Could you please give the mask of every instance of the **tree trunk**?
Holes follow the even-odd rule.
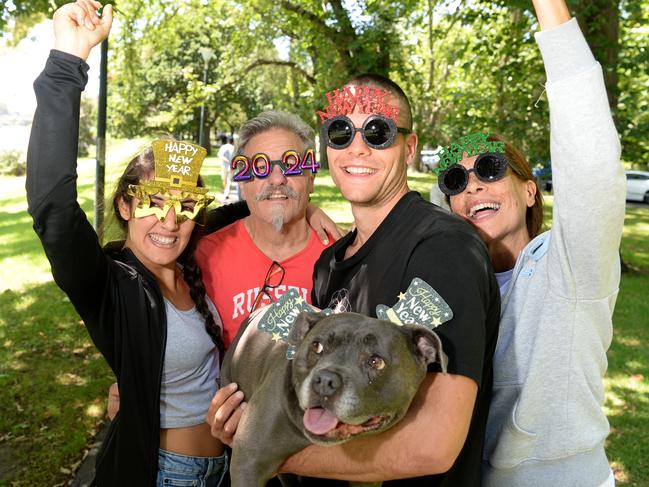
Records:
[[[571,3],[576,6],[575,12],[582,30],[597,60],[602,64],[609,102],[611,108],[615,117],[619,95],[619,88],[617,70],[619,55],[619,17],[620,13],[619,0],[577,0]]]

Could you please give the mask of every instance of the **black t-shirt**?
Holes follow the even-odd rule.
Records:
[[[345,250],[354,241],[355,233],[349,234],[324,251],[314,268],[313,304],[321,308],[334,305],[343,298],[345,311],[352,311],[375,317],[377,305],[394,306],[416,277],[429,284],[451,308],[453,317],[435,328],[442,341],[444,349],[449,358],[448,373],[467,376],[477,382],[479,389],[467,440],[453,467],[444,474],[413,479],[384,482],[384,485],[415,486],[478,486],[480,482],[480,466],[493,377],[492,360],[497,338],[500,309],[500,295],[486,248],[471,226],[457,217],[426,201],[417,192],[410,192],[403,197],[362,247],[348,259],[344,259]]]

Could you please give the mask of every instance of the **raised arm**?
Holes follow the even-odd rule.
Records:
[[[31,132],[27,160],[28,164],[26,186],[30,213],[36,218],[39,210],[51,210],[50,206],[42,208],[45,199],[55,196],[54,204],[66,204],[68,199],[76,202],[76,166],[78,139],[80,94],[86,85],[88,67],[85,61],[92,47],[107,37],[112,21],[112,11],[108,5],[104,14],[97,27],[90,21],[86,5],[89,0],[80,1],[73,4],[66,4],[54,13],[55,48],[52,52],[44,70],[34,82],[37,105]],[[93,31],[86,27],[86,23],[92,26]],[[56,189],[65,190],[58,193]]]
[[[619,281],[619,266],[618,251],[623,225],[625,205],[625,181],[620,159],[620,143],[610,110],[601,67],[594,57],[575,19],[571,19],[564,0],[534,0],[534,5],[542,31],[535,36],[542,55],[547,76],[546,89],[550,107],[551,153],[554,199],[549,261],[553,267],[550,276],[553,292],[568,297],[576,295],[584,299],[596,299],[604,297],[615,291]]]
[[[74,55],[85,61],[93,47],[99,44],[108,36],[112,23],[112,5],[106,5],[102,11],[101,17],[97,17],[97,10],[101,8],[101,2],[89,0],[79,0],[75,3],[67,4],[58,9],[54,15],[55,49]]]
[[[533,0],[534,7],[539,24],[542,30],[547,30],[570,20],[571,16],[567,6],[564,0]]]
[[[28,209],[34,220],[34,228],[42,243],[52,268],[53,275],[57,283],[68,295],[77,310],[86,322],[101,312],[100,303],[101,290],[105,283],[109,265],[102,251],[95,232],[77,202],[76,175],[80,95],[86,84],[88,65],[78,56],[87,56],[91,47],[107,36],[111,19],[111,10],[107,7],[104,17],[92,31],[83,25],[88,12],[79,3],[62,6],[53,17],[57,50],[52,51],[44,69],[34,83],[37,105],[32,127],[27,158],[27,177],[26,182]]]

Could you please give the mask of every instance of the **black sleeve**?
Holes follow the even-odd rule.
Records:
[[[333,269],[336,261],[336,255],[341,260],[347,247],[353,242],[356,237],[356,229],[349,232],[331,245],[323,250],[319,258],[315,263],[312,278],[313,285],[311,293],[312,304],[321,309],[328,307],[331,303],[331,292],[340,289],[341,285],[338,279],[347,277],[345,273],[337,272]]]
[[[218,207],[208,211],[205,229],[205,234],[212,233],[224,227],[250,215],[250,214],[246,201],[245,200]]]
[[[311,301],[313,305],[321,309],[325,308],[329,303],[325,304],[324,290],[326,289],[328,283],[327,279],[329,276],[328,268],[331,257],[330,255],[332,251],[330,246],[329,248],[324,249],[317,261],[315,262],[312,277]]]
[[[77,201],[76,174],[79,121],[80,95],[87,81],[88,64],[76,56],[54,50],[50,54],[43,71],[34,82],[37,105],[31,132],[27,156],[27,170],[26,187],[29,212],[34,222],[33,227],[41,241],[52,269],[53,276],[57,284],[67,295],[86,324],[93,339],[111,364],[114,337],[112,329],[93,328],[99,321],[98,314],[105,311],[103,304],[111,263],[102,250],[96,234]],[[102,321],[106,327],[111,320]]]
[[[450,306],[453,317],[435,328],[441,339],[444,349],[449,357],[448,372],[466,376],[475,380],[481,387],[486,360],[491,361],[496,340],[500,309],[500,296],[487,251],[484,245],[474,233],[452,229],[434,237],[423,240],[414,250],[410,258],[405,278],[404,289],[415,276],[427,282],[442,298]]]

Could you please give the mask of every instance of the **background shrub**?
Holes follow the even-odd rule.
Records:
[[[21,150],[8,150],[6,151],[0,152],[0,175],[17,176],[24,176],[26,171],[25,155]]]

